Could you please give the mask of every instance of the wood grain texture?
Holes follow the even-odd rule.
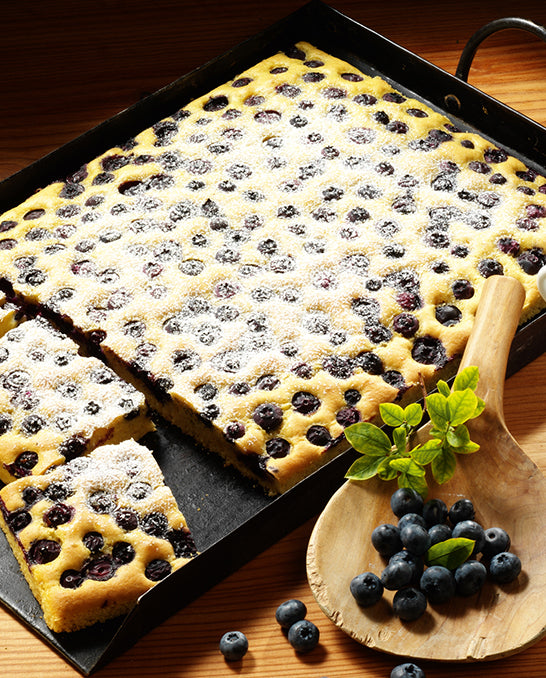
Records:
[[[318,519],[310,540],[307,557],[308,579],[317,601],[327,616],[353,638],[370,647],[396,655],[456,662],[482,661],[504,657],[526,648],[546,634],[546,567],[546,537],[543,526],[546,509],[546,478],[515,442],[505,426],[503,412],[504,377],[509,350],[523,305],[524,291],[520,283],[511,278],[494,276],[486,281],[473,330],[461,363],[461,368],[476,364],[480,369],[480,380],[476,392],[487,404],[480,418],[468,422],[471,439],[481,445],[479,452],[459,459],[453,479],[444,486],[431,485],[429,496],[441,499],[449,506],[462,497],[471,498],[476,508],[476,520],[485,527],[501,526],[512,536],[512,549],[525,564],[519,578],[509,586],[499,586],[487,582],[478,596],[468,599],[457,596],[448,603],[429,607],[420,619],[410,624],[401,623],[392,612],[393,592],[386,592],[378,604],[366,609],[359,608],[350,593],[348,584],[358,573],[370,571],[380,575],[385,565],[371,544],[370,534],[377,525],[395,520],[389,507],[392,487],[377,479],[360,483],[348,482],[336,493]],[[422,443],[428,439],[428,424],[416,439]]]
[[[138,100],[142,95],[163,86],[301,6],[304,1],[286,0],[258,4],[253,0],[235,0],[225,3],[214,0],[155,0],[72,2],[65,0],[20,0],[2,3],[2,37],[0,41],[0,179],[7,176]],[[196,678],[247,676],[254,678],[387,678],[395,663],[392,658],[357,644],[325,618],[315,602],[306,581],[305,554],[314,521],[310,521],[139,641],[137,645],[97,674],[101,678],[133,677]],[[388,3],[353,0],[331,0],[332,6],[453,74],[463,46],[474,31],[492,19],[515,14],[546,24],[546,2],[531,0],[521,5],[507,0],[447,3],[434,1],[392,0]],[[546,125],[546,47],[538,39],[516,30],[489,37],[480,49],[470,73],[470,82],[539,122]],[[546,354],[507,381],[504,397],[506,421],[509,429],[542,470],[546,470]],[[0,607],[0,675],[12,678],[76,678],[79,674],[8,613]],[[546,673],[546,639],[521,653],[502,661],[471,666],[421,662],[428,678],[496,678],[500,673],[507,678],[543,678]],[[321,644],[310,656],[296,656],[273,619],[276,606],[289,597],[300,597],[308,606],[308,615],[321,629]],[[227,665],[216,648],[221,634],[238,627],[249,636],[250,651],[241,664]]]

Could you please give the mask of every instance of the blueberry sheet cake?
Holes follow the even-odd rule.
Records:
[[[143,395],[130,384],[124,382],[109,368],[96,358],[79,356],[77,344],[52,326],[47,320],[40,317],[23,323],[8,331],[0,340],[0,480],[7,483],[18,477],[42,473],[49,468],[87,452],[105,442],[117,442],[132,437],[139,438],[154,428]]]
[[[74,459],[44,475],[20,478],[0,490],[0,521],[27,580],[44,613],[45,622],[54,632],[73,631],[128,612],[143,593],[194,557],[196,552],[191,534],[171,492],[164,484],[161,470],[148,449],[132,440],[99,447],[86,456]]]
[[[55,182],[0,218],[0,274],[5,290],[70,328],[79,338],[96,344],[111,367],[146,393],[152,405],[168,419],[274,493],[283,492],[341,450],[346,425],[376,417],[380,403],[410,395],[461,354],[471,328],[484,279],[502,273],[520,278],[527,291],[523,321],[542,309],[534,278],[546,260],[546,178],[488,140],[460,129],[440,113],[304,42],[285,52],[274,55],[83,166],[64,181]]]

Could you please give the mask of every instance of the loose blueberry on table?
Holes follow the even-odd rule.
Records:
[[[425,674],[423,670],[415,664],[411,663],[405,663],[397,666],[392,669],[390,676],[390,678],[425,678]]]
[[[290,599],[280,604],[277,609],[275,615],[277,621],[282,628],[288,630],[295,623],[304,619],[307,613],[307,609],[304,603],[295,599]]]
[[[288,640],[296,652],[303,653],[309,652],[317,646],[319,641],[319,629],[309,620],[303,619],[292,625],[288,631]]]
[[[238,631],[231,631],[224,634],[220,640],[219,647],[220,651],[227,661],[237,661],[243,658],[247,652],[249,647],[248,640],[242,632]]]

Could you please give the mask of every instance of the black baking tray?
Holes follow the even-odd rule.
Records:
[[[200,555],[145,594],[127,617],[71,634],[53,634],[44,624],[39,606],[34,599],[4,538],[0,538],[0,601],[82,673],[88,675],[135,643],[137,639],[299,525],[319,513],[342,480],[357,453],[349,450],[281,496],[272,498],[222,463],[216,455],[202,450],[175,428],[158,418],[157,432],[147,435],[143,442],[152,448],[190,526]],[[397,88],[449,116],[457,126],[477,132],[504,147],[542,175],[546,166],[546,129],[480,91],[322,3],[314,0],[279,22],[101,124],[0,183],[0,212],[7,210],[59,176],[68,176],[84,163],[132,136],[261,60],[303,39],[373,75],[378,74]],[[512,374],[546,350],[546,311],[518,330],[509,359],[508,374]],[[458,102],[457,115],[449,113],[452,101]]]

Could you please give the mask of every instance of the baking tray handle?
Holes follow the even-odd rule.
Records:
[[[483,40],[492,34],[501,30],[508,29],[521,29],[529,32],[537,36],[546,42],[546,27],[526,19],[515,17],[498,18],[490,22],[485,25],[473,34],[462,51],[455,76],[467,82],[468,76],[474,56],[479,46]]]

